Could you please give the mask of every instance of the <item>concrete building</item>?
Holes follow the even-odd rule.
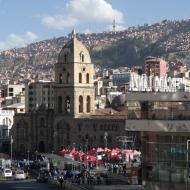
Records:
[[[54,107],[54,96],[53,83],[49,81],[39,81],[37,82],[31,83],[27,86],[26,87],[26,97],[25,102],[26,108],[26,112],[30,112],[35,111],[41,106],[43,106],[47,108],[48,109],[53,109]]]
[[[25,93],[25,85],[23,84],[9,84],[5,86],[4,87],[4,97],[10,97],[8,96],[15,97],[16,95],[23,94]]]
[[[129,83],[131,74],[131,72],[123,72],[119,73],[113,73],[112,77],[113,83],[115,86],[125,86],[126,83]]]
[[[153,56],[149,56],[145,58],[144,67],[144,74],[148,75],[146,76],[151,76],[166,77],[167,75],[168,69],[168,65],[166,61],[160,58],[152,57]]]
[[[149,189],[156,189],[156,186],[161,189],[165,189],[160,185],[164,183],[174,189],[179,189],[181,183],[184,185],[188,176],[189,176],[187,164],[187,154],[190,155],[190,152],[187,148],[187,140],[190,139],[190,96],[189,92],[164,92],[160,93],[148,92],[128,92],[127,94],[119,96],[113,101],[112,107],[115,108],[124,105],[128,107],[128,118],[125,123],[126,131],[137,133],[141,144],[141,149],[143,153],[143,177],[145,181],[150,182],[156,185]]]

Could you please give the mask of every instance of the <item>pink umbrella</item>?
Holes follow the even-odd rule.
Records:
[[[104,149],[100,147],[96,149],[96,152],[104,152]]]
[[[111,152],[111,150],[107,148],[106,149],[105,147],[104,152],[109,153],[107,152]]]

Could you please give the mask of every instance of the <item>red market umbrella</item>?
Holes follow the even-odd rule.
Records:
[[[83,157],[83,161],[86,162],[96,162],[97,160],[98,159],[94,156],[90,155],[86,155]]]

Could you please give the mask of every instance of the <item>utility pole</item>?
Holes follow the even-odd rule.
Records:
[[[186,152],[187,150],[186,157],[186,173],[187,171],[186,178],[186,190],[188,190],[188,185],[189,171],[189,147],[190,139],[188,140],[187,141],[187,147]]]
[[[10,151],[11,157],[11,167],[12,165],[12,149],[13,139],[11,134],[11,141],[10,143],[11,147],[11,151],[10,149],[11,153]]]

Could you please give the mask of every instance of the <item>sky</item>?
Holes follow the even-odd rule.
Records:
[[[124,30],[131,26],[135,26],[147,24],[152,24],[166,19],[169,20],[173,20],[190,19],[190,0],[0,0],[0,51],[6,50],[11,48],[22,47],[30,43],[55,37],[66,36],[74,29],[75,29],[77,33],[82,33],[101,32],[109,30],[112,26],[114,18],[116,22],[116,30]]]

